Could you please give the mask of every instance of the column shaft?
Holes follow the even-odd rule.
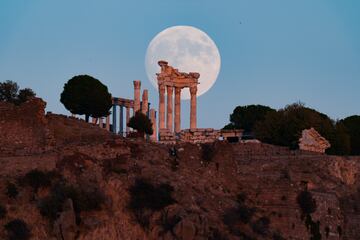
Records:
[[[153,133],[150,138],[152,139],[150,140],[156,141],[157,139],[157,128],[156,117],[156,113],[155,109],[150,109],[149,114],[150,112],[150,119],[152,123]]]
[[[141,109],[143,114],[147,115],[148,111],[148,91],[146,88],[143,92],[142,99],[142,107]]]
[[[102,128],[103,128],[103,119],[101,116],[99,119],[99,127]]]
[[[176,87],[175,90],[175,132],[178,133],[181,131],[181,88]]]
[[[107,116],[106,117],[106,130],[110,131],[110,115],[109,115]]]
[[[192,129],[196,129],[197,127],[197,96],[196,98],[197,91],[197,87],[195,86],[190,88],[191,99],[190,114],[190,128]]]
[[[124,136],[123,135],[124,129],[123,119],[124,121],[123,116],[123,108],[125,107],[121,106],[120,107],[119,115],[120,124],[119,122],[120,130],[119,128],[120,135]]]
[[[173,132],[173,91],[174,91],[172,86],[167,86],[167,120],[166,118],[167,124],[167,129],[171,132]]]
[[[160,85],[159,88],[159,130],[164,129],[165,127],[165,87],[164,85]]]
[[[137,80],[135,80],[134,82],[133,80],[134,88],[134,113],[140,110],[140,94],[141,82]]]
[[[128,125],[130,118],[130,108],[128,107],[126,107],[126,133],[127,135],[130,131],[130,127],[129,129]]]
[[[113,107],[112,116],[112,131],[113,133],[117,133],[117,126],[116,111],[116,106],[114,103]]]

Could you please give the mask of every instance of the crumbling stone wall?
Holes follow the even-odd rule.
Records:
[[[34,98],[18,106],[5,102],[0,102],[0,155],[19,155],[40,153],[50,148],[54,144],[54,139],[47,127],[47,121],[45,117],[45,108],[46,104],[41,98]]]

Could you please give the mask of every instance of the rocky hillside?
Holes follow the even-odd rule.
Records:
[[[17,107],[2,102],[0,108],[0,239],[79,239],[83,240],[142,239],[297,239],[360,239],[360,157],[340,157],[314,154],[263,144],[232,144],[221,142],[204,145],[176,145],[176,155],[166,146],[139,140],[121,138],[77,119],[51,114],[44,114],[45,103],[38,98]]]

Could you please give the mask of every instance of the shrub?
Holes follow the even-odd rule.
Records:
[[[297,197],[297,202],[299,205],[302,212],[302,219],[305,215],[310,214],[315,212],[317,207],[316,202],[317,201],[313,198],[311,193],[306,190],[301,192],[300,193]]]
[[[310,240],[321,240],[322,236],[320,232],[320,223],[319,221],[315,222],[312,219],[311,215],[309,213],[306,217],[305,224],[308,230],[310,230]]]
[[[171,195],[174,189],[171,185],[167,184],[162,184],[158,186],[153,185],[144,179],[137,179],[134,184],[129,190],[131,198],[130,200],[129,207],[131,209],[148,209],[156,211],[162,210],[163,208],[176,202]]]
[[[3,101],[19,105],[22,103],[27,101],[27,100],[36,96],[35,92],[31,89],[29,88],[21,89],[19,92],[19,87],[17,83],[9,80],[8,80],[4,82],[0,82],[0,101]]]
[[[23,178],[23,180],[24,184],[29,186],[32,187],[35,192],[40,188],[43,187],[47,187],[51,186],[51,182],[54,176],[54,173],[52,172],[44,172],[36,169],[28,172]]]
[[[224,236],[217,228],[210,228],[210,236],[209,234],[208,240],[228,240],[228,237]]]
[[[7,212],[5,207],[1,205],[0,206],[0,219],[4,218],[6,216]]]
[[[128,122],[127,126],[137,130],[139,137],[143,137],[145,133],[146,134],[151,135],[153,134],[152,123],[150,119],[144,114],[140,111],[139,111],[134,114],[136,115],[131,118],[130,117],[129,124]]]
[[[241,193],[237,195],[237,200],[238,206],[235,208],[228,209],[223,216],[223,223],[229,227],[231,232],[235,232],[236,231],[235,226],[239,223],[241,222],[245,224],[249,223],[254,214],[256,210],[255,208],[248,207],[245,203],[246,199],[246,195],[242,193]]]
[[[162,235],[168,233],[166,232],[170,232],[173,237],[176,238],[174,231],[175,226],[183,219],[180,216],[176,215],[169,216],[168,212],[167,211],[163,211],[161,215],[160,222],[160,224],[163,230],[161,233]]]
[[[17,186],[13,183],[8,182],[6,186],[6,195],[10,198],[15,198],[17,197],[19,192],[18,191]]]
[[[9,240],[26,240],[30,239],[31,235],[31,233],[27,225],[23,220],[19,219],[16,219],[9,222],[5,225],[5,229],[7,232]]]
[[[259,234],[261,235],[265,235],[267,234],[269,230],[269,226],[270,222],[269,218],[265,217],[262,217],[260,218],[252,224],[252,228],[254,232]]]
[[[66,199],[72,199],[74,208],[78,218],[81,211],[85,211],[100,210],[102,205],[105,200],[104,194],[100,190],[96,188],[90,190],[59,183],[53,187],[49,196],[40,201],[39,208],[42,215],[48,218],[52,221],[56,220],[59,214],[62,210],[63,204]]]
[[[206,143],[201,145],[201,150],[202,148],[201,155],[202,159],[206,164],[210,163],[213,159],[216,153],[214,144],[208,143]]]
[[[160,184],[159,186],[155,186],[146,180],[144,179],[136,179],[135,184],[130,187],[129,191],[130,195],[130,199],[128,207],[134,214],[136,219],[140,225],[144,227],[148,226],[148,219],[153,211],[159,211],[163,209],[167,206],[172,204],[176,202],[171,195],[174,189],[171,185],[167,184]]]
[[[273,234],[273,240],[285,240],[284,236],[283,238],[281,234],[276,232],[276,233]]]

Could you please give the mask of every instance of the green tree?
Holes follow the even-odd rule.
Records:
[[[19,87],[17,83],[9,80],[0,83],[0,101],[4,101],[13,103],[16,101],[18,94]]]
[[[278,111],[267,114],[264,120],[257,123],[255,127],[255,134],[258,139],[264,142],[277,145],[287,146],[293,149],[298,148],[298,140],[301,136],[302,130],[313,127],[325,138],[329,141],[332,147],[326,151],[331,154],[346,154],[347,148],[344,143],[340,143],[337,139],[338,136],[346,139],[343,129],[340,125],[336,127],[335,123],[328,116],[313,109],[305,107],[302,103],[296,103],[286,106],[285,108]]]
[[[129,119],[128,127],[130,127],[136,130],[137,130],[138,134],[142,137],[146,134],[152,135],[153,134],[152,123],[150,119],[144,114],[140,111],[139,111],[134,114],[136,115]]]
[[[24,88],[26,89],[22,89],[19,91],[17,99],[18,103],[22,103],[27,101],[27,100],[36,96],[35,92],[32,89],[28,88]]]
[[[337,122],[335,125],[335,135],[331,140],[330,138],[331,147],[327,152],[328,154],[337,155],[349,155],[351,152],[351,148],[350,135],[349,135],[345,126],[342,122]]]
[[[19,105],[22,103],[27,101],[27,100],[36,96],[35,92],[31,89],[29,88],[19,89],[18,83],[8,80],[4,82],[0,82],[0,101],[2,101],[9,102],[14,104]]]
[[[270,112],[275,112],[275,110],[267,106],[259,105],[248,105],[246,106],[238,106],[234,109],[232,114],[230,116],[230,124],[226,125],[223,129],[244,129],[245,132],[252,132],[253,128],[256,123],[256,122],[264,120],[265,116]]]
[[[112,95],[108,92],[108,88],[98,80],[90,76],[86,75],[79,75],[72,78],[64,85],[64,89],[61,95],[60,101],[61,101],[67,110],[74,114],[85,115],[86,122],[88,122],[90,116],[95,118],[107,116],[112,105]]]
[[[350,137],[351,153],[351,155],[360,155],[360,116],[356,115],[354,115],[341,120],[341,122],[345,127]]]

